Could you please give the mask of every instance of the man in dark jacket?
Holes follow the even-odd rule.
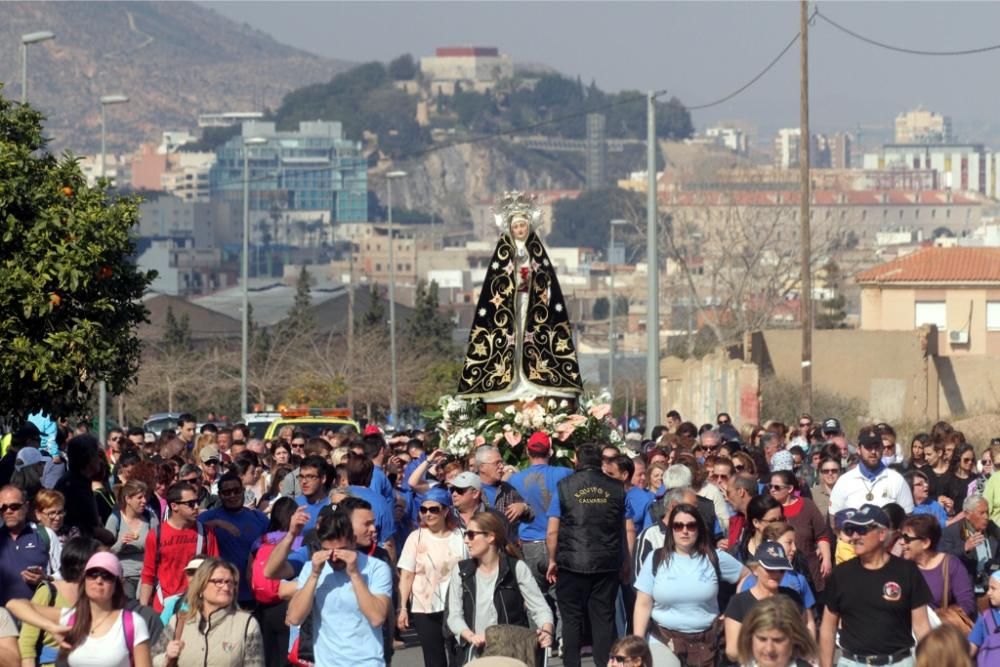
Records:
[[[962,561],[968,571],[977,595],[983,595],[986,591],[990,575],[996,570],[1000,561],[1000,527],[990,519],[987,500],[981,495],[967,496],[963,504],[965,520],[956,522],[944,529],[939,548],[942,552],[956,556]]]
[[[585,613],[589,614],[594,660],[597,665],[607,664],[615,629],[614,604],[621,576],[628,577],[629,563],[626,548],[625,487],[620,481],[610,478],[602,472],[601,445],[597,443],[584,443],[575,452],[576,472],[557,483],[557,493],[548,509],[547,546],[549,557],[547,579],[555,584],[557,601],[563,622],[563,663],[568,667],[579,667]]]

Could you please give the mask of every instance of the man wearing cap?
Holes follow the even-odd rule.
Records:
[[[214,446],[210,445],[202,448],[199,454],[199,462],[203,477],[202,486],[208,490],[212,494],[218,494],[218,482],[220,475],[221,456],[219,450]]]
[[[510,477],[509,482],[520,494],[531,508],[533,516],[530,520],[521,521],[518,527],[518,535],[521,541],[524,558],[543,593],[547,594],[549,585],[545,578],[545,573],[548,563],[548,555],[545,543],[547,524],[547,509],[556,493],[558,483],[572,474],[572,470],[566,467],[550,465],[551,441],[548,435],[543,432],[536,432],[529,439],[526,447],[529,458],[529,467]],[[555,603],[547,596],[551,606]]]
[[[0,486],[8,484],[15,470],[16,459],[19,451],[25,448],[38,449],[41,439],[41,435],[37,427],[32,422],[27,422],[15,431],[7,451],[0,461]]]
[[[829,514],[834,515],[839,511],[846,508],[857,508],[866,503],[872,503],[880,507],[893,503],[899,504],[908,515],[914,508],[911,490],[902,475],[885,465],[881,458],[882,448],[881,435],[873,425],[861,428],[858,438],[859,463],[856,467],[844,473],[836,482],[831,492]]]
[[[482,496],[482,487],[480,479],[474,472],[464,471],[454,477],[447,487],[452,497],[453,506],[452,510],[458,523],[458,527],[464,530],[468,523],[477,512],[487,511],[499,517],[506,528],[509,539],[513,542],[517,540],[517,534],[504,514],[486,504]]]
[[[852,667],[869,665],[909,667],[914,664],[913,650],[915,643],[930,631],[927,609],[932,598],[929,588],[915,563],[893,556],[886,551],[885,542],[890,519],[878,505],[867,503],[845,521],[843,531],[853,546],[857,557],[835,567],[826,591],[826,606],[820,632],[820,667],[833,667],[838,627],[842,655],[837,663],[838,667]]]
[[[830,417],[822,422],[821,433],[828,443],[836,444],[840,451],[841,455],[841,466],[845,468],[849,465],[850,446],[843,431],[842,427],[838,419]]]
[[[615,600],[620,581],[629,579],[631,569],[626,548],[625,488],[622,483],[607,476],[601,470],[601,444],[585,443],[578,446],[575,452],[577,470],[557,484],[557,491],[548,510],[547,547],[549,555],[548,580],[556,585],[556,596],[563,623],[563,663],[569,667],[579,667],[585,614],[590,618],[594,662],[598,665],[607,664],[615,627]]]

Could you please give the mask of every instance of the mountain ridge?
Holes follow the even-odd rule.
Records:
[[[97,151],[100,138],[100,96],[124,92],[131,102],[108,110],[108,151],[132,150],[142,141],[159,141],[159,131],[195,129],[198,113],[229,111],[252,111],[278,107],[285,93],[311,83],[325,82],[352,64],[346,61],[323,58],[279,42],[263,32],[227,18],[212,9],[190,2],[5,2],[5,21],[0,22],[0,42],[19,46],[21,34],[48,29],[56,34],[56,40],[28,46],[28,101],[47,115],[46,132],[53,150],[70,149],[77,153]],[[0,79],[5,97],[20,99],[20,49],[16,46],[0,50]]]

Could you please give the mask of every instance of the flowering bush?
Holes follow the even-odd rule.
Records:
[[[449,396],[442,397],[438,404],[440,414],[437,425],[442,448],[452,454],[466,456],[481,444],[491,444],[499,448],[508,462],[517,464],[526,458],[525,446],[529,437],[539,431],[548,434],[552,441],[556,459],[568,460],[575,447],[583,442],[596,441],[622,447],[623,438],[612,417],[609,396],[602,394],[582,400],[574,411],[568,401],[551,399],[544,401],[533,399],[510,405],[492,414],[486,415],[481,401]]]

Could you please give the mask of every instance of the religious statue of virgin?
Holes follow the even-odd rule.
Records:
[[[490,261],[476,308],[458,391],[460,395],[482,399],[488,403],[514,402],[531,398],[575,398],[582,392],[582,383],[568,313],[555,272],[541,241],[532,227],[541,221],[541,212],[532,197],[522,192],[506,192],[494,213],[500,236]]]

